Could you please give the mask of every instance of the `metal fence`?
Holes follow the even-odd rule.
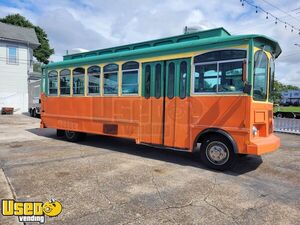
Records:
[[[274,129],[276,132],[280,132],[296,134],[300,134],[300,119],[296,119],[280,118],[274,118]]]

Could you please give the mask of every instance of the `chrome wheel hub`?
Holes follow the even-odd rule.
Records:
[[[228,161],[229,157],[229,151],[226,145],[221,142],[217,141],[213,141],[207,146],[206,151],[206,155],[209,161],[214,164],[217,165],[222,165],[226,163]]]

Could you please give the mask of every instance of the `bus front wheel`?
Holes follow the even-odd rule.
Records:
[[[232,144],[230,142],[227,138],[220,135],[209,135],[204,141],[201,145],[200,150],[200,156],[203,163],[210,168],[223,171],[228,169],[232,167],[234,164],[236,160],[236,155],[233,150]]]
[[[33,109],[33,117],[36,118],[37,116],[36,109]]]
[[[70,131],[66,130],[65,132],[65,136],[68,141],[73,142],[77,142],[83,140],[85,138],[85,134],[80,132],[72,131]]]

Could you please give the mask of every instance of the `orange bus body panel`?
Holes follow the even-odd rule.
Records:
[[[165,98],[165,120],[164,141],[164,145],[170,147],[176,147],[174,146],[175,138],[174,140],[175,130],[175,125],[176,107],[176,99],[175,97],[171,99]]]
[[[42,104],[42,120],[46,127],[50,127],[59,129],[79,131],[98,134],[103,134],[103,124],[118,124],[118,131],[116,136],[136,139],[139,135],[140,113],[140,106],[141,99],[138,97],[94,97],[43,97]]]
[[[238,148],[238,153],[259,155],[276,150],[280,144],[280,140],[272,132],[272,105],[253,102],[250,96],[241,95],[213,96],[191,96],[184,99],[176,98],[171,99],[165,98],[165,108],[164,110],[163,98],[158,99],[154,98],[147,99],[138,96],[108,97],[93,96],[81,97],[47,97],[42,94],[42,116],[41,127],[46,127],[67,130],[79,131],[89,133],[109,135],[120,137],[135,139],[137,143],[144,143],[156,145],[163,145],[169,147],[183,149],[190,151],[194,149],[196,140],[199,134],[206,129],[211,128],[216,128],[221,129],[227,132],[232,136],[236,143]],[[118,126],[116,133],[104,133],[104,126],[113,124]],[[253,124],[259,129],[259,137],[253,137],[252,130]]]

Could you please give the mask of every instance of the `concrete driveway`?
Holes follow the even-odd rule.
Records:
[[[186,153],[169,151],[136,145],[131,141],[101,136],[88,136],[86,141],[79,143],[71,143],[56,137],[54,129],[39,129],[39,119],[34,119],[24,115],[0,116],[0,163],[2,170],[0,174],[0,198],[14,198],[25,201],[34,200],[44,202],[51,198],[59,200],[63,206],[63,212],[56,218],[46,218],[46,224],[230,224],[300,224],[300,136],[283,134],[278,134],[281,138],[282,146],[277,152],[261,157],[242,157],[236,167],[225,173],[208,170],[193,156]],[[0,224],[15,223],[16,217],[4,217],[0,214]]]

